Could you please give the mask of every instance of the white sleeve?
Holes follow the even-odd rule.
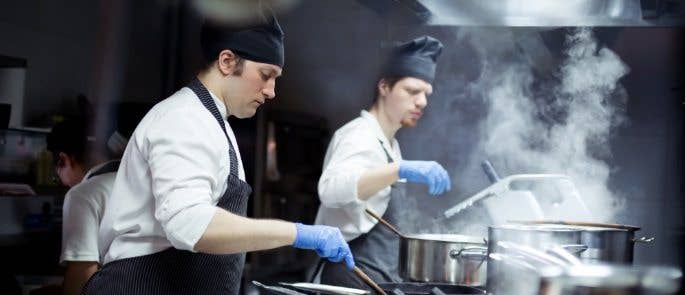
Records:
[[[94,200],[95,196],[86,195],[84,191],[80,191],[76,188],[68,191],[65,198],[63,206],[62,245],[62,250],[60,258],[60,263],[67,261],[92,261],[99,262],[98,233],[99,226],[98,207]]]
[[[357,137],[349,133],[338,138],[333,139],[327,153],[328,160],[325,166],[318,184],[318,190],[320,199],[323,205],[330,208],[341,208],[350,205],[358,205],[364,203],[358,198],[357,185],[360,177],[364,172],[385,162],[385,159],[379,158],[378,151],[381,147],[379,143],[373,144],[375,139],[356,138]]]
[[[155,217],[160,223],[170,243],[177,249],[194,251],[194,247],[205,231],[217,209],[212,200],[212,191],[217,188],[216,172],[220,169],[220,160],[221,154],[218,148],[212,146],[212,141],[204,136],[213,126],[207,125],[207,120],[195,112],[185,112],[178,110],[163,115],[148,131],[145,144],[152,181],[152,192],[155,198]]]

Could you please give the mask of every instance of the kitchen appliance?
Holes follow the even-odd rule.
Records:
[[[378,283],[382,290],[388,294],[397,295],[427,295],[431,294],[438,295],[457,295],[480,294],[486,294],[485,289],[474,287],[450,284],[434,283],[401,282],[399,283]],[[279,286],[271,286],[255,281],[251,282],[262,290],[270,294],[287,295],[322,294],[347,295],[357,295],[370,294],[368,290],[363,290],[330,285],[307,283],[285,283],[281,282]]]
[[[399,264],[399,276],[408,281],[448,283],[469,286],[481,286],[485,283],[487,264],[486,258],[487,250],[487,244],[484,238],[471,236],[447,234],[422,234],[406,235],[400,232],[396,228],[368,208],[366,212],[381,223],[389,228],[400,237]]]

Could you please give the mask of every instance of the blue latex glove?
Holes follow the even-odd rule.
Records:
[[[296,248],[314,250],[320,256],[328,259],[333,262],[339,262],[343,260],[349,269],[354,268],[355,264],[351,251],[347,243],[344,239],[339,229],[334,227],[319,225],[305,225],[300,223],[296,223],[297,234],[293,246]]]
[[[423,183],[428,186],[428,190],[431,195],[437,195],[445,192],[451,190],[451,182],[448,174],[444,168],[441,165],[434,161],[413,161],[403,160],[400,162],[399,173],[399,177],[407,179],[409,181]]]

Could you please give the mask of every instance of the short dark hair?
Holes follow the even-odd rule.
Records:
[[[88,136],[87,123],[85,117],[78,117],[70,117],[56,124],[48,135],[46,140],[47,142],[47,150],[52,152],[54,162],[58,161],[60,153],[64,153],[69,156],[73,157],[79,164],[86,164],[87,160]]]
[[[373,104],[374,102],[375,104],[379,97],[380,93],[378,89],[378,84],[381,80],[385,80],[386,84],[388,84],[391,90],[395,85],[395,84],[405,77],[401,77],[393,76],[391,77],[380,77],[380,78],[375,81],[377,81],[374,86],[374,97]]]
[[[232,74],[236,76],[241,76],[244,69],[244,67],[245,59],[242,57],[234,53],[236,63],[235,68]],[[206,62],[203,68],[203,71],[206,71],[213,67],[215,62],[217,62],[218,58],[214,59]]]

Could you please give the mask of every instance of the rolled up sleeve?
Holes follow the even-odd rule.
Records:
[[[193,251],[195,245],[202,236],[213,217],[217,209],[213,202],[212,195],[218,184],[216,173],[220,168],[221,153],[210,138],[203,138],[202,133],[197,129],[198,123],[191,120],[203,120],[203,118],[196,118],[191,115],[181,113],[177,114],[169,113],[164,116],[154,128],[150,128],[148,136],[148,159],[152,181],[152,192],[155,198],[155,217],[161,226],[171,244],[177,249]],[[207,125],[204,130],[212,130],[212,126]]]

